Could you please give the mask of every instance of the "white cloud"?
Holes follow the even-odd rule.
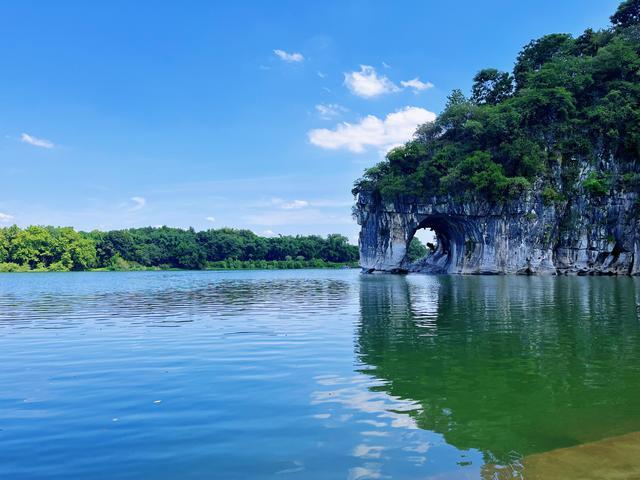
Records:
[[[384,68],[389,69],[391,68],[391,66],[385,62],[383,60],[382,64]]]
[[[267,200],[262,200],[248,205],[251,209],[272,210],[275,208],[279,210],[298,210],[311,208],[318,209],[327,208],[338,209],[342,209],[346,207],[350,207],[354,204],[352,199],[344,198],[334,199],[336,198],[319,198],[307,200],[302,200],[298,199],[292,200],[287,200],[277,197],[273,197]]]
[[[303,200],[294,200],[291,202],[287,202],[281,205],[281,208],[287,210],[298,209],[307,207],[309,204],[307,201]]]
[[[360,65],[360,71],[349,72],[344,74],[344,82],[348,89],[355,95],[365,98],[372,98],[387,93],[397,92],[401,89],[384,75],[378,75],[374,67],[366,65]]]
[[[349,207],[353,206],[353,200],[347,199],[343,200],[327,199],[320,199],[316,200],[309,200],[309,206],[314,207],[338,208]]]
[[[292,63],[301,62],[304,60],[304,56],[300,53],[295,52],[293,53],[289,53],[283,50],[276,49],[272,52],[282,60],[286,62]]]
[[[355,153],[364,152],[367,147],[373,147],[385,152],[396,146],[403,144],[411,138],[418,125],[434,121],[436,117],[435,113],[422,108],[409,106],[389,114],[383,120],[373,115],[369,115],[355,124],[344,122],[340,123],[333,129],[314,129],[308,132],[308,138],[312,144],[329,150],[346,149]]]
[[[323,79],[327,77],[328,76],[324,73],[320,71],[317,72],[318,77],[322,78]]]
[[[211,216],[207,216],[206,218],[205,216],[205,220],[209,222],[214,223],[216,221],[215,217]]]
[[[262,236],[269,237],[273,237],[277,236],[277,234],[271,230],[265,230],[261,232]]]
[[[134,196],[129,199],[133,202],[133,206],[128,210],[131,211],[136,211],[141,209],[145,207],[146,203],[146,199],[143,197],[138,196]]]
[[[276,206],[284,210],[295,210],[303,208],[309,206],[309,202],[305,200],[300,200],[286,201],[282,199],[278,198],[274,198],[271,200],[271,204]]]
[[[402,87],[408,88],[412,88],[415,94],[421,91],[429,89],[435,86],[430,82],[424,82],[420,81],[418,77],[415,78],[407,81],[400,81]]]
[[[340,115],[347,110],[347,109],[337,104],[316,104],[315,108],[321,118],[326,119],[330,119],[336,117]]]
[[[14,218],[14,216],[12,215],[0,212],[0,223],[7,223],[13,220]]]
[[[49,149],[53,148],[55,146],[54,143],[48,140],[35,137],[30,135],[26,133],[22,133],[20,139],[22,142],[38,147]]]
[[[243,219],[248,225],[262,226],[271,228],[275,227],[288,225],[303,226],[312,226],[316,229],[318,225],[330,225],[334,226],[338,224],[345,225],[353,224],[353,220],[349,214],[337,215],[326,214],[318,210],[308,209],[293,209],[289,210],[277,210],[245,216]]]

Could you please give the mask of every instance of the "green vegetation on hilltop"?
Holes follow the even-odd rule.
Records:
[[[109,231],[78,232],[69,227],[31,226],[24,229],[13,226],[0,229],[0,271],[78,271],[94,269],[119,270],[154,269],[199,269],[294,268],[322,268],[356,264],[358,257],[358,248],[349,244],[346,237],[336,234],[330,235],[325,238],[318,236],[281,236],[273,238],[261,237],[248,230],[237,230],[227,228],[197,232],[192,229],[186,230],[166,227],[156,228],[143,228]]]
[[[451,194],[457,196],[479,196],[498,203],[515,197],[530,188],[537,179],[548,180],[560,170],[561,184],[558,191],[549,183],[544,201],[562,198],[576,183],[579,161],[588,160],[596,171],[585,186],[587,193],[604,195],[613,187],[638,189],[638,183],[624,181],[638,172],[640,152],[640,0],[626,0],[611,18],[612,27],[599,31],[587,30],[576,39],[568,34],[547,35],[526,45],[518,56],[512,73],[485,68],[475,76],[471,95],[468,99],[460,90],[453,91],[437,121],[419,126],[413,141],[389,152],[385,160],[366,171],[354,186],[353,193],[369,192],[388,200],[403,196],[430,196]],[[620,178],[608,178],[603,160],[613,157],[622,169]]]

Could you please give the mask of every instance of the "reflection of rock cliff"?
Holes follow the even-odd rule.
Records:
[[[521,273],[526,274],[640,274],[640,74],[640,0],[624,0],[611,18],[611,26],[597,31],[589,28],[577,37],[567,34],[548,34],[525,45],[516,58],[512,73],[486,67],[475,75],[469,98],[460,90],[454,90],[435,121],[419,126],[412,140],[390,151],[384,160],[364,172],[352,191],[358,198],[355,213],[362,228],[360,236],[361,265],[365,271],[410,271],[473,274]],[[406,257],[407,246],[418,228],[433,228],[439,240],[436,252],[422,262],[411,264]]]
[[[574,445],[640,429],[640,410],[636,407],[640,394],[640,330],[635,303],[638,283],[630,279],[522,277],[508,280],[503,277],[424,277],[364,276],[361,287],[361,323],[356,350],[361,360],[371,367],[367,372],[386,382],[385,388],[390,395],[419,402],[423,410],[411,414],[420,427],[443,434],[449,443],[461,449],[476,448],[484,452],[488,462],[507,462],[512,451],[523,455]]]
[[[621,193],[605,199],[594,199],[586,195],[577,196],[561,207],[545,205],[540,192],[499,207],[485,202],[457,202],[448,197],[402,200],[386,203],[372,195],[360,192],[355,212],[360,226],[360,262],[364,271],[482,274],[516,273],[529,274],[640,274],[640,229],[638,225],[637,207],[638,197],[636,193]],[[407,248],[417,230],[430,227],[437,234],[438,246],[435,252],[421,261],[411,264],[406,258]]]

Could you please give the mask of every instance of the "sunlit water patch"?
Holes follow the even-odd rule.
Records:
[[[640,430],[640,324],[637,307],[640,285],[636,279],[573,278],[361,276],[352,271],[179,272],[31,274],[0,274],[0,334],[2,345],[0,373],[0,478],[24,479],[325,478],[365,479],[374,478],[491,479],[508,471],[526,478],[527,458],[535,458],[537,469],[543,454]]]

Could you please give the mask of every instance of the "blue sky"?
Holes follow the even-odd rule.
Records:
[[[69,225],[82,229],[108,229],[162,224],[200,229],[226,227],[249,228],[260,234],[313,234],[342,233],[355,241],[358,229],[351,217],[351,185],[364,169],[381,159],[386,149],[406,139],[417,123],[428,120],[441,111],[448,93],[455,88],[469,89],[472,76],[484,66],[510,70],[517,52],[528,41],[550,32],[578,33],[588,27],[604,27],[618,0],[454,1],[265,1],[107,2],[4,1],[0,1],[0,223]]]

